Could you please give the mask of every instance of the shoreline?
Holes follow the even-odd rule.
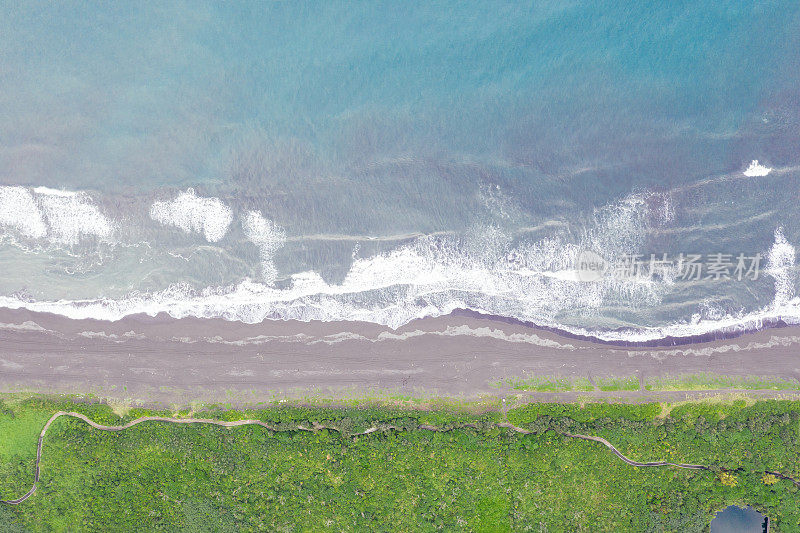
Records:
[[[699,374],[744,378],[755,376],[800,384],[800,326],[771,327],[732,338],[710,340],[674,347],[632,347],[603,344],[489,317],[455,313],[448,316],[416,320],[396,330],[370,323],[348,322],[269,322],[250,324],[211,319],[134,316],[115,322],[77,320],[24,310],[0,309],[0,392],[41,392],[63,394],[94,394],[102,397],[171,403],[206,401],[258,402],[287,398],[325,397],[346,399],[379,396],[474,399],[490,396],[575,400],[587,397],[632,399],[684,397],[722,391],[696,390],[645,390],[647,381]],[[547,392],[514,389],[508,381],[541,378],[589,381],[595,390]],[[638,379],[639,390],[599,390],[598,383],[614,378]],[[798,392],[790,386],[785,390],[749,390],[751,394],[776,396]]]
[[[749,326],[745,323],[739,324],[733,327],[725,327],[709,331],[705,333],[682,336],[674,336],[670,335],[654,339],[638,341],[632,340],[616,340],[604,339],[599,336],[576,333],[563,328],[540,325],[532,322],[499,315],[486,314],[468,309],[456,309],[450,315],[455,316],[460,316],[489,319],[494,321],[525,326],[535,330],[547,331],[569,339],[579,340],[603,345],[627,348],[650,348],[677,347],[715,341],[735,339],[749,334],[772,329],[783,328],[793,326],[779,317],[766,317],[757,321],[759,325]],[[604,333],[634,331],[633,329],[618,329],[604,331]]]

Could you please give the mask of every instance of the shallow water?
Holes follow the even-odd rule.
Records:
[[[0,305],[112,320],[133,313],[214,316],[249,322],[281,318],[372,321],[397,327],[416,317],[445,314],[461,307],[614,340],[689,336],[726,328],[757,328],[766,320],[800,321],[795,246],[800,240],[800,94],[798,90],[798,3],[701,2],[690,7],[550,2],[533,5],[489,3],[242,4],[191,2],[162,6],[11,5],[0,7],[0,264]],[[683,254],[764,256],[757,279],[682,279],[673,260]],[[650,278],[576,277],[576,264],[587,250],[613,265],[631,255],[667,254],[672,262]]]
[[[736,506],[730,506],[718,513],[711,523],[711,533],[762,533],[765,531],[764,526],[765,517],[750,507],[741,508]]]

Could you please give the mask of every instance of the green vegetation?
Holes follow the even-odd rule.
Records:
[[[648,378],[645,383],[645,389],[650,391],[695,390],[737,389],[752,390],[800,390],[800,382],[793,380],[779,379],[761,376],[725,376],[707,373],[689,374],[674,376]]]
[[[602,391],[638,391],[640,388],[640,383],[638,377],[634,376],[625,378],[611,377],[603,378],[599,378],[595,380],[599,389]]]
[[[586,392],[595,390],[594,385],[586,378],[543,377],[535,376],[534,377],[516,378],[510,378],[498,383],[498,387],[503,386],[509,387],[518,390],[541,392],[568,392],[573,391]]]
[[[765,376],[729,376],[706,373],[671,376],[649,377],[644,381],[644,389],[648,391],[686,391],[731,389],[748,390],[800,390],[800,382],[790,379],[781,379]],[[542,376],[526,376],[518,378],[509,378],[494,384],[497,388],[507,387],[516,390],[539,392],[588,392],[596,390],[607,391],[640,391],[639,378],[635,376],[621,377],[612,376],[596,378],[594,385],[588,378],[573,378],[557,376],[552,377]]]
[[[370,405],[340,408],[272,405],[253,410],[209,408],[192,416],[230,420],[256,418],[273,424],[279,432],[254,425],[230,429],[198,424],[187,426],[148,422],[120,433],[101,432],[76,419],[62,418],[53,423],[45,439],[41,481],[36,495],[18,507],[0,505],[0,531],[133,531],[380,530],[403,531],[703,531],[716,511],[732,503],[750,504],[773,518],[774,531],[800,531],[800,490],[792,482],[764,473],[771,470],[800,479],[800,402],[727,400],[671,404],[530,404],[502,412],[495,405],[443,404],[431,411]],[[100,423],[119,424],[146,414],[163,414],[140,409],[113,409],[105,404],[40,398],[8,399],[0,404],[0,498],[16,497],[26,492],[32,479],[37,433],[56,410],[80,411]],[[715,471],[630,467],[599,444],[563,436],[564,432],[602,436],[635,461],[668,460],[712,465]],[[495,425],[505,420],[534,432],[527,436]],[[342,430],[297,431],[297,426],[312,427],[316,423]],[[423,423],[452,429],[446,433],[418,430]],[[374,425],[380,429],[368,435],[352,435]]]

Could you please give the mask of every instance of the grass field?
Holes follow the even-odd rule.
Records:
[[[793,483],[764,476],[769,469],[800,479],[800,402],[725,400],[700,403],[626,405],[614,404],[531,404],[502,412],[493,407],[453,404],[430,411],[365,405],[357,408],[273,406],[247,411],[210,408],[193,416],[231,420],[255,418],[273,423],[276,431],[254,426],[231,429],[200,425],[179,426],[151,421],[120,433],[101,432],[76,419],[61,418],[54,422],[45,440],[40,488],[30,500],[16,507],[0,505],[0,528],[12,531],[260,531],[378,531],[703,531],[715,511],[733,503],[748,503],[772,517],[773,531],[800,531],[800,491]],[[100,423],[118,424],[152,412],[139,409],[124,410],[100,404],[41,398],[7,398],[0,406],[0,498],[7,499],[26,493],[32,480],[36,440],[43,423],[57,410],[79,411]],[[713,465],[715,472],[667,468],[637,468],[626,465],[600,444],[564,437],[562,431],[603,436],[634,460],[667,460]],[[526,436],[494,426],[504,419],[534,432]],[[296,431],[298,425],[311,427],[314,422],[341,430]],[[450,430],[435,432],[417,429],[421,423]],[[371,426],[382,428],[369,435],[351,436]]]
[[[602,391],[636,391],[640,389],[640,383],[638,377],[634,376],[623,378],[614,377],[606,378],[600,378],[596,379],[597,386]]]
[[[800,382],[794,380],[778,379],[773,377],[755,376],[728,376],[713,374],[687,374],[675,376],[652,378],[648,378],[645,382],[645,389],[653,391],[666,391],[679,390],[683,391],[729,389],[758,390],[800,390]]]
[[[511,378],[497,383],[497,387],[506,386],[516,390],[532,391],[537,392],[566,392],[575,391],[586,392],[595,390],[595,386],[587,378],[577,378],[573,379],[561,377],[548,377],[533,376],[521,378]]]
[[[800,382],[790,379],[780,379],[768,376],[731,376],[706,373],[684,374],[672,376],[647,377],[644,381],[644,389],[652,392],[718,390],[800,390]],[[638,376],[614,376],[596,377],[593,382],[586,378],[571,378],[556,376],[545,377],[539,376],[524,376],[526,377],[511,378],[495,383],[496,388],[507,387],[516,390],[536,392],[588,392],[597,390],[604,391],[637,391],[641,389]]]

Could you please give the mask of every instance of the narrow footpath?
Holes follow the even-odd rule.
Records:
[[[48,420],[40,433],[38,441],[33,484],[29,491],[19,498],[12,500],[0,500],[1,504],[18,505],[30,498],[36,491],[41,472],[40,465],[44,438],[51,424],[59,418],[65,416],[79,419],[98,430],[115,432],[125,430],[145,422],[160,422],[176,424],[206,424],[229,428],[251,425],[258,425],[273,431],[293,431],[291,430],[280,430],[262,421],[252,419],[232,421],[226,421],[198,418],[181,418],[150,416],[141,417],[120,426],[109,426],[96,423],[83,414],[75,412],[58,411]],[[605,439],[601,437],[580,434],[560,433],[566,437],[596,442],[605,446],[620,459],[629,465],[636,467],[672,467],[699,470],[712,470],[711,466],[662,461],[644,462],[637,462],[627,457]],[[523,434],[528,434],[532,432],[508,423],[496,423],[496,427],[508,429]],[[315,424],[312,428],[297,425],[296,430],[313,432],[323,429],[341,431],[335,428]],[[800,481],[777,472],[766,471],[764,472],[792,482],[800,488]],[[420,425],[415,429],[423,431],[452,431],[428,425]],[[352,433],[353,436],[370,434],[382,428],[372,426],[361,433]],[[384,429],[401,429],[387,425]],[[462,427],[476,427],[468,424]]]

